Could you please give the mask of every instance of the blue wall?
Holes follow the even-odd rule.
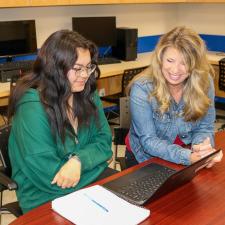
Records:
[[[31,54],[29,55],[24,55],[12,57],[12,61],[16,61],[29,60],[35,60],[36,58],[36,54]],[[7,58],[0,58],[0,63],[3,63],[7,61]]]
[[[225,52],[225,36],[219,35],[214,35],[200,34],[200,35],[205,42],[207,46],[208,50],[213,51]]]
[[[138,53],[149,52],[149,51],[153,51],[157,43],[159,38],[162,35],[154,35],[156,36],[151,36],[139,37],[138,40]]]
[[[213,51],[225,52],[225,36],[221,35],[217,35],[199,34],[206,43],[208,50]],[[154,36],[149,36],[139,37],[138,40],[138,53],[153,51],[157,42],[158,42],[159,38],[162,35],[152,35]],[[13,61],[22,60],[32,60],[36,58],[36,55],[34,54],[32,55],[22,56],[18,56],[14,58],[13,57]],[[112,52],[110,48],[101,48],[99,49],[100,55],[102,55],[108,52],[108,53]],[[3,62],[7,60],[3,58],[0,58],[0,62]]]
[[[207,46],[208,50],[213,51],[225,52],[225,36],[219,35],[214,35],[200,34],[200,35],[205,42]],[[156,44],[160,36],[161,35],[154,35],[156,36],[151,36],[139,37],[138,40],[138,53],[146,52],[154,50]]]

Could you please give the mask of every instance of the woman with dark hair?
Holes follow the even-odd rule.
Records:
[[[15,89],[10,99],[9,110],[9,116],[12,120],[12,125],[9,143],[9,154],[12,166],[12,177],[18,184],[17,196],[21,207],[24,213],[46,202],[79,189],[93,182],[100,177],[104,177],[109,171],[107,160],[111,158],[112,154],[111,147],[111,133],[103,111],[101,102],[96,90],[96,77],[98,73],[96,62],[97,53],[96,46],[91,42],[75,32],[66,30],[62,30],[54,33],[45,41],[39,52],[33,68],[33,73],[23,77],[17,84]]]

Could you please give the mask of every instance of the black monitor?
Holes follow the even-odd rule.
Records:
[[[116,43],[116,17],[73,17],[72,20],[72,26],[74,31],[76,31],[88,39],[92,41],[99,47],[114,46]]]
[[[36,53],[37,51],[36,31],[35,24],[35,20],[21,20],[19,21],[0,21],[0,57],[12,57],[18,55],[22,55]]]

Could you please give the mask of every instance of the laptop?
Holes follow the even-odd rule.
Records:
[[[175,170],[166,166],[155,163],[151,163],[135,171],[120,177],[107,183],[102,186],[111,191],[120,197],[136,205],[143,205],[147,202],[150,202],[166,194],[190,181],[196,176],[198,171],[205,167],[210,159],[221,150],[219,149],[198,161],[180,170]]]

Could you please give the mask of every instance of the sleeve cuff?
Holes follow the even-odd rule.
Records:
[[[191,151],[190,149],[185,149],[181,151],[180,154],[180,164],[185,165],[190,165],[191,163],[190,159]]]

